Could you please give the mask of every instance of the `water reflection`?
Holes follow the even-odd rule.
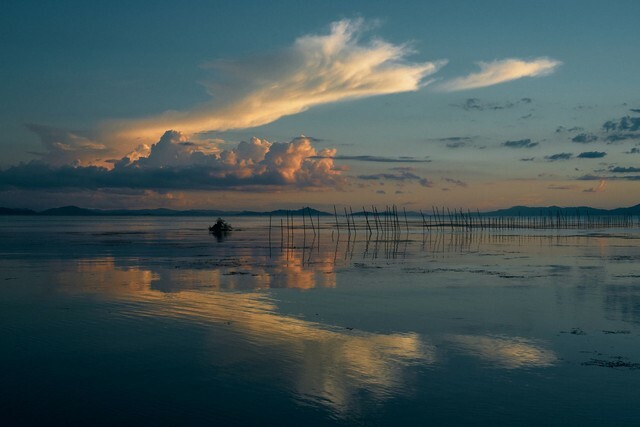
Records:
[[[356,408],[358,392],[363,389],[374,399],[381,401],[408,390],[407,384],[411,382],[408,369],[414,365],[433,365],[440,360],[435,346],[423,335],[412,332],[382,334],[331,325],[279,313],[277,305],[267,294],[251,292],[222,292],[218,290],[252,287],[258,290],[275,286],[307,289],[318,285],[335,286],[335,272],[330,258],[311,265],[294,250],[284,252],[269,262],[252,264],[253,269],[240,258],[218,263],[217,268],[174,268],[158,267],[155,271],[138,267],[122,265],[113,257],[77,260],[75,271],[60,271],[55,280],[60,287],[70,292],[95,292],[110,299],[129,302],[120,306],[121,315],[127,317],[170,318],[209,328],[213,354],[229,353],[235,360],[258,370],[270,364],[276,372],[287,372],[291,382],[290,386],[301,399],[329,407],[338,414],[347,414]],[[557,360],[555,353],[538,342],[520,337],[460,335],[446,335],[444,349],[451,347],[468,355],[480,358],[494,367],[509,369],[552,366]],[[219,338],[219,333],[235,335],[238,339]]]
[[[413,364],[433,364],[436,360],[435,348],[416,333],[399,333],[381,334],[324,324],[278,313],[278,307],[266,294],[258,293],[218,292],[216,280],[222,280],[220,271],[198,270],[161,270],[157,272],[131,267],[119,267],[114,258],[77,260],[75,271],[60,272],[54,276],[56,285],[68,292],[79,293],[93,292],[112,300],[120,301],[119,314],[126,318],[170,318],[207,328],[210,333],[212,355],[219,359],[224,352],[251,369],[263,370],[269,365],[268,373],[276,375],[288,371],[292,388],[302,399],[328,406],[338,414],[345,414],[354,410],[354,400],[360,390],[365,390],[375,400],[384,400],[404,391],[404,384],[408,381],[406,369]],[[294,266],[293,271],[282,277],[307,287],[315,282],[308,275],[299,273],[301,266]],[[283,266],[277,263],[273,268],[277,275]],[[214,289],[202,288],[204,282],[212,283]],[[270,282],[259,275],[257,280],[264,280],[264,287]],[[166,298],[165,286],[171,293],[171,298]],[[229,332],[238,339],[228,339]]]
[[[544,348],[540,343],[520,337],[490,336],[462,335],[453,335],[447,339],[469,355],[476,356],[489,363],[493,366],[508,369],[512,369],[528,367],[547,367],[556,363],[558,358],[552,350]]]

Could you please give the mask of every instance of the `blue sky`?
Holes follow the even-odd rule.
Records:
[[[372,1],[286,2],[112,2],[104,3],[7,1],[0,16],[0,77],[0,204],[39,208],[71,203],[94,207],[209,207],[221,197],[239,208],[267,208],[301,203],[324,207],[334,203],[400,203],[417,209],[437,204],[455,207],[487,209],[515,205],[587,205],[609,207],[638,203],[640,132],[634,127],[640,112],[640,56],[635,53],[640,3],[633,1],[590,1],[530,2],[502,1],[406,1],[399,4]],[[326,49],[340,22],[348,35],[339,52],[314,62],[314,49]],[[346,83],[338,81],[376,55],[384,55],[384,61]],[[165,144],[152,151],[166,130],[181,131],[181,135],[166,135]],[[530,67],[518,77],[504,77],[525,66]],[[157,173],[171,169],[175,181]],[[238,144],[244,141],[245,158],[238,154]]]

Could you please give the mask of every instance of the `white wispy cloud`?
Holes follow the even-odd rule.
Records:
[[[224,130],[254,127],[272,122],[284,116],[299,113],[317,105],[372,96],[417,90],[429,82],[424,79],[437,71],[446,61],[411,63],[405,59],[412,51],[405,45],[397,45],[377,39],[367,42],[361,40],[364,24],[363,20],[342,20],[332,24],[327,35],[308,35],[298,38],[290,48],[269,54],[239,60],[217,61],[206,65],[221,74],[215,82],[206,87],[213,99],[188,111],[177,112],[173,111],[145,119],[114,123],[122,135],[132,138],[156,137],[167,129],[179,129],[188,134],[210,130]]]
[[[438,85],[437,89],[443,91],[458,91],[478,88],[490,86],[526,77],[538,77],[548,75],[552,73],[562,64],[561,61],[545,57],[541,57],[529,61],[513,58],[491,61],[493,62],[477,62],[480,71],[466,76],[452,79],[444,82]]]

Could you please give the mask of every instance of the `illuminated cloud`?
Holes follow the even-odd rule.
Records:
[[[526,77],[537,77],[550,75],[562,62],[549,58],[541,57],[531,61],[527,61],[519,59],[511,59],[498,60],[490,62],[477,62],[480,68],[479,72],[471,74],[465,77],[456,78],[445,82],[439,85],[438,89],[444,91],[456,91],[486,87]]]
[[[157,143],[152,146],[147,156],[134,155],[115,161],[112,169],[97,166],[65,165],[59,166],[37,161],[19,165],[0,172],[0,189],[20,188],[27,189],[72,188],[93,189],[123,188],[132,189],[170,190],[174,189],[191,190],[221,189],[240,190],[270,187],[325,188],[336,188],[345,182],[339,169],[334,166],[332,158],[335,154],[335,149],[316,150],[308,139],[301,137],[287,143],[273,143],[256,138],[248,142],[241,142],[236,148],[215,153],[205,153],[200,146],[188,141],[184,135],[176,131],[167,131]]]
[[[404,45],[396,45],[377,39],[367,42],[359,40],[364,28],[363,20],[341,20],[332,24],[328,35],[308,35],[298,38],[292,46],[285,50],[240,60],[216,61],[207,65],[222,76],[206,87],[213,99],[188,111],[177,112],[171,111],[151,118],[112,124],[128,139],[160,134],[167,129],[178,129],[189,134],[210,130],[224,130],[254,127],[272,122],[284,116],[299,113],[317,105],[347,100],[416,90],[429,83],[425,78],[439,70],[447,61],[411,63],[405,59],[412,52]]]

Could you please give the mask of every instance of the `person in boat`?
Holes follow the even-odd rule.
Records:
[[[215,224],[211,226],[209,226],[209,231],[215,234],[223,234],[232,231],[232,227],[224,220],[222,218],[218,218]]]

